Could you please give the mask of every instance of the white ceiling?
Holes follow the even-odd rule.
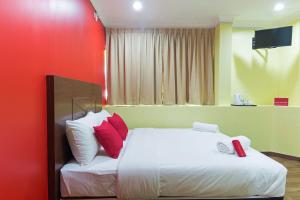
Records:
[[[234,26],[241,27],[264,27],[287,23],[300,18],[300,0],[140,0],[143,4],[143,10],[139,12],[134,11],[132,7],[133,0],[91,0],[91,1],[104,25],[108,27],[124,27],[131,28],[164,27],[212,27],[221,22],[233,22]],[[281,2],[285,4],[285,9],[279,12],[273,11],[273,7],[277,2]]]

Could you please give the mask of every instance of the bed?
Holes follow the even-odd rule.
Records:
[[[108,158],[101,149],[92,163],[86,166],[80,166],[72,157],[65,136],[64,121],[68,119],[75,119],[81,117],[88,111],[101,111],[101,86],[53,76],[47,76],[48,104],[48,177],[49,183],[48,187],[49,200],[66,199],[120,199],[255,199],[283,199],[285,189],[286,169],[280,164],[253,149],[248,149],[246,158],[239,158],[234,155],[227,155],[219,153],[215,147],[216,141],[227,136],[220,133],[207,133],[194,131],[190,129],[158,129],[148,128],[131,130],[120,155],[118,159]]]

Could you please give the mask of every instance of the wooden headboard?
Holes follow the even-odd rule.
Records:
[[[73,157],[67,141],[65,129],[65,120],[74,120],[84,116],[89,111],[97,112],[101,110],[101,86],[94,84],[66,78],[50,75],[46,76],[47,92],[47,124],[48,146],[48,200],[60,200],[60,168]]]

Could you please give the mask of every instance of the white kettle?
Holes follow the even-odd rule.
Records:
[[[244,101],[243,103],[243,97],[238,93],[237,92],[234,96],[234,105],[243,105]]]

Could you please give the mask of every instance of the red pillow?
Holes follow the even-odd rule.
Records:
[[[123,120],[118,114],[114,113],[112,117],[108,117],[108,120],[111,125],[116,129],[123,140],[125,140],[127,136],[128,130],[128,128],[126,124]]]
[[[113,158],[118,158],[120,152],[123,146],[123,142],[122,139],[118,133],[113,127],[112,125],[105,121],[103,121],[101,125],[96,127],[94,127],[95,133],[95,135],[99,143],[101,144],[108,155]]]

